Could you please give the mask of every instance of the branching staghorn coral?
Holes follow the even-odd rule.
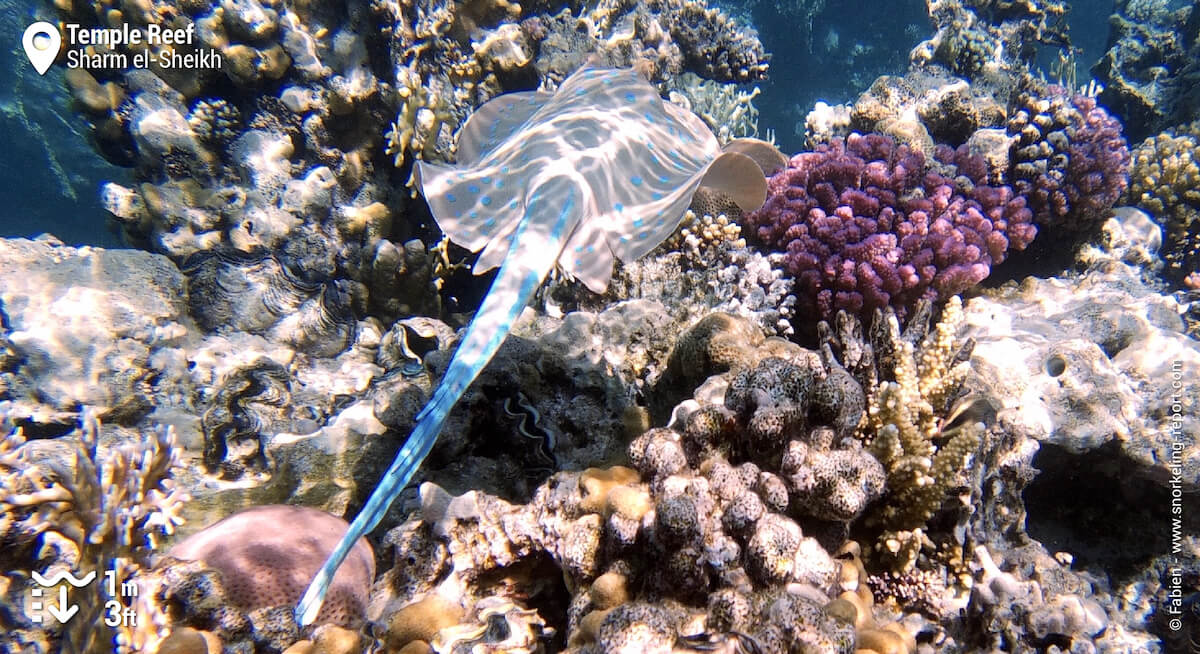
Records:
[[[163,618],[145,592],[129,597],[108,597],[103,589],[106,571],[113,571],[117,585],[134,579],[139,572],[149,568],[149,555],[158,547],[160,537],[169,535],[182,523],[181,510],[188,497],[172,478],[180,463],[173,430],[169,427],[142,434],[138,441],[101,449],[99,445],[100,423],[91,411],[84,412],[72,463],[68,470],[52,465],[49,470],[33,462],[20,429],[9,429],[0,445],[0,539],[29,546],[39,541],[35,559],[51,561],[40,573],[50,579],[65,571],[80,579],[96,573],[93,583],[71,592],[71,601],[80,608],[59,633],[59,651],[104,654],[140,651],[159,639]],[[126,602],[133,605],[136,621],[109,627],[105,619],[126,609]]]
[[[928,332],[929,305],[920,306],[903,335],[894,312],[877,313],[872,336],[880,381],[868,389],[867,411],[858,434],[887,471],[888,498],[875,516],[884,529],[879,541],[879,554],[897,573],[912,570],[922,546],[932,545],[924,531],[927,522],[942,505],[950,489],[958,485],[965,467],[981,444],[983,428],[973,423],[956,429],[946,429],[947,419],[959,397],[974,342],[956,338],[963,319],[962,299],[955,295],[944,305],[941,321]]]
[[[705,80],[692,73],[686,73],[679,78],[680,87],[670,92],[670,101],[689,109],[701,117],[715,133],[719,141],[724,144],[736,138],[749,137],[758,137],[758,111],[752,101],[761,92],[757,86],[749,91],[740,90],[738,85]]]

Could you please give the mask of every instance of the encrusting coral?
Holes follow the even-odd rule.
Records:
[[[0,445],[0,538],[14,546],[8,582],[23,580],[26,571],[34,572],[35,561],[50,561],[40,575],[57,580],[63,572],[82,579],[94,574],[95,584],[71,596],[80,612],[58,633],[51,636],[64,651],[101,654],[135,652],[154,645],[164,635],[165,615],[149,596],[121,592],[107,596],[101,588],[120,588],[123,582],[137,580],[150,566],[150,556],[164,536],[169,536],[182,521],[180,511],[189,495],[172,480],[180,461],[171,428],[159,428],[125,444],[106,449],[100,447],[100,423],[92,413],[84,411],[70,470],[45,469],[34,460],[31,446],[17,429],[8,432]],[[38,638],[38,627],[31,621],[12,626],[17,640]],[[131,605],[140,618],[132,622],[111,619]],[[106,576],[110,571],[116,586],[106,586]],[[24,593],[24,582],[9,590]]]

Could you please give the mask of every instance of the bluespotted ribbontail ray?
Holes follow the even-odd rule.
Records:
[[[458,164],[453,166],[417,162],[417,180],[437,223],[453,242],[480,254],[473,269],[478,274],[500,265],[500,270],[406,442],[345,535],[308,588],[296,609],[297,621],[304,626],[314,621],[334,573],[358,538],[373,529],[429,453],[450,410],[501,345],[516,318],[555,265],[596,293],[606,290],[615,258],[631,261],[651,251],[676,229],[696,189],[702,184],[726,194],[747,212],[765,201],[766,183],[760,164],[743,152],[754,147],[741,140],[723,152],[710,129],[695,114],[662,100],[654,88],[632,71],[587,67],[568,77],[554,93],[528,92],[502,95],[481,106],[467,121],[458,135]]]

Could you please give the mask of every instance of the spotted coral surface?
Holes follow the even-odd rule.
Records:
[[[322,511],[306,507],[285,505],[268,505],[245,509],[196,533],[172,547],[167,555],[178,559],[202,562],[219,572],[227,597],[233,605],[245,611],[262,608],[294,605],[347,528],[343,520]],[[367,599],[374,578],[375,566],[371,546],[363,539],[355,545],[345,563],[335,575],[323,608],[317,619],[318,623],[333,623],[348,627],[358,626],[365,619]]]

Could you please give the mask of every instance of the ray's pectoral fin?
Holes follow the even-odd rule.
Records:
[[[770,177],[788,166],[788,157],[772,144],[766,141],[754,138],[736,138],[722,147],[722,152],[735,152],[746,155],[755,161],[762,171],[765,177]]]
[[[530,91],[532,92],[509,93],[494,98],[478,108],[467,119],[457,137],[457,161],[460,166],[471,166],[478,162],[494,148],[507,139],[553,95],[549,93]]]
[[[734,201],[745,213],[758,209],[765,201],[767,193],[767,185],[763,170],[755,159],[736,151],[726,151],[716,158],[709,167],[701,182],[701,185],[724,194]]]
[[[521,190],[512,186],[505,186],[502,179],[485,168],[468,168],[418,161],[416,165],[416,179],[439,227],[454,243],[473,252],[478,252],[491,242],[510,234],[522,217]]]
[[[567,242],[558,259],[558,266],[572,278],[582,283],[593,293],[601,294],[605,292],[612,276],[614,261],[614,255],[607,242],[607,232],[594,224],[584,223],[579,225]]]

